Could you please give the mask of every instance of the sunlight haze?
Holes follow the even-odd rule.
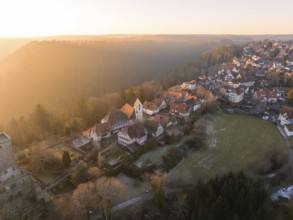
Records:
[[[293,15],[291,11],[293,6],[293,2],[289,0],[281,0],[277,2],[267,1],[262,0],[256,1],[249,0],[245,1],[219,0],[198,0],[172,1],[162,0],[158,1],[152,0],[144,1],[140,0],[136,1],[132,0],[117,1],[111,0],[36,0],[2,0],[0,4],[0,37],[25,37],[59,35],[71,35],[76,34],[83,35],[106,34],[292,34],[293,26],[292,22],[287,22],[293,20]]]

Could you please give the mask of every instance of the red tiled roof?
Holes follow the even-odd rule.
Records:
[[[154,121],[158,122],[164,127],[166,127],[170,121],[171,121],[169,116],[168,115],[156,114],[154,118]]]
[[[164,100],[163,98],[156,98],[151,102],[154,103],[159,107],[161,106]]]
[[[282,108],[280,110],[280,114],[282,114],[282,115],[286,113],[289,119],[292,119],[293,117],[293,108],[288,106],[282,106]]]
[[[166,95],[174,96],[173,97],[179,98],[187,94],[185,93],[187,92],[180,92],[172,91],[168,91],[167,90]]]
[[[170,110],[172,111],[185,112],[187,111],[187,107],[188,107],[186,103],[172,103],[170,106]]]
[[[134,124],[129,126],[122,129],[121,131],[129,135],[129,137],[133,139],[134,138],[140,138],[146,135],[146,131],[144,125],[141,123],[138,122]]]
[[[102,135],[106,133],[111,132],[111,128],[112,130],[110,123],[106,122],[107,123],[101,123],[96,125],[94,128],[97,135]]]

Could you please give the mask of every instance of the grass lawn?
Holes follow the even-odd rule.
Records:
[[[245,115],[237,114],[229,114],[219,113],[215,115],[206,115],[195,123],[195,126],[204,126],[208,137],[206,143],[207,147],[191,153],[188,157],[183,160],[168,174],[171,181],[180,181],[181,183],[188,184],[196,181],[199,177],[205,179],[232,170],[247,170],[259,161],[261,161],[270,151],[277,150],[287,155],[287,148],[284,141],[279,133],[272,123]]]
[[[144,154],[137,160],[134,163],[135,165],[140,166],[148,162],[157,165],[162,161],[163,156],[167,155],[170,151],[178,146],[179,146],[186,141],[192,138],[192,136],[184,136],[179,142],[175,144],[167,145],[163,146],[151,151]]]

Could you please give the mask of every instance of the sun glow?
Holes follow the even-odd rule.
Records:
[[[44,36],[58,34],[58,32],[67,31],[63,29],[67,18],[62,13],[61,9],[54,5],[42,0],[1,0],[0,5],[0,37],[21,37]]]
[[[293,6],[292,0],[279,0],[278,4],[272,4],[267,1],[261,0],[257,1],[253,0],[239,1],[236,5],[234,0],[187,0],[181,1],[159,0],[125,0],[121,1],[115,0],[0,0],[0,37],[19,37],[80,34],[80,35],[95,34],[292,34],[293,26],[293,15],[290,10]]]

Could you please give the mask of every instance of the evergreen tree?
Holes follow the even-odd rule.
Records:
[[[65,167],[69,167],[69,166],[71,162],[71,157],[68,151],[63,151],[62,159],[63,163],[64,168]]]

